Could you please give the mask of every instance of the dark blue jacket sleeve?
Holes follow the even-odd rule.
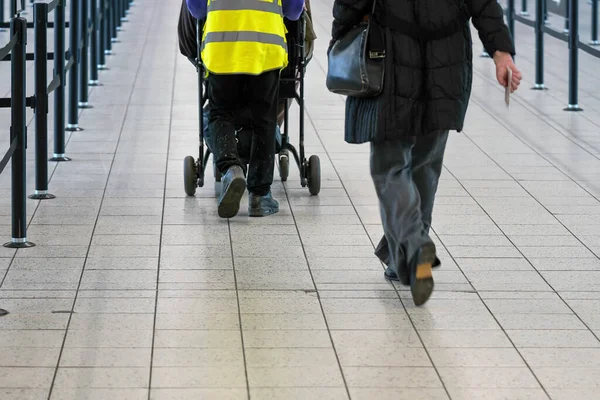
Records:
[[[304,0],[282,0],[283,13],[286,18],[292,21],[295,21],[299,19],[302,13],[304,6]],[[189,2],[192,0],[188,0],[188,4]]]
[[[207,0],[186,0],[188,8],[193,17],[199,20],[203,20],[206,16],[207,12]]]

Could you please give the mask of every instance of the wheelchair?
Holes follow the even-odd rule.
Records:
[[[307,160],[304,149],[305,112],[304,101],[304,93],[305,87],[304,80],[307,61],[305,51],[305,14],[297,21],[284,20],[287,30],[286,38],[288,45],[288,66],[281,72],[280,79],[278,104],[284,103],[284,128],[281,136],[277,135],[277,157],[281,181],[285,182],[289,175],[289,158],[291,154],[299,169],[301,187],[307,187],[311,195],[318,195],[321,187],[321,179],[320,160],[317,155],[311,155]],[[198,157],[188,156],[184,158],[184,185],[185,193],[189,196],[194,196],[197,188],[204,186],[206,166],[211,154],[210,146],[205,137],[205,121],[204,116],[206,100],[204,94],[206,89],[204,80],[205,72],[198,53],[196,57],[188,59],[196,68],[198,79],[199,115],[199,148]],[[289,118],[289,101],[296,102],[299,108],[299,142],[298,149],[290,143],[289,132],[290,123]],[[248,146],[248,139],[239,137],[245,131],[243,126],[236,130],[239,143],[243,146]],[[196,23],[196,34],[197,48],[201,49],[201,25]],[[220,181],[220,173],[214,168],[216,182]]]

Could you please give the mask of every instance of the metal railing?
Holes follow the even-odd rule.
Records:
[[[70,21],[66,22],[66,0],[54,0],[49,3],[33,3],[33,22],[29,22],[23,17],[26,7],[25,0],[12,0],[10,6],[10,22],[4,22],[5,7],[4,0],[0,0],[0,29],[10,28],[10,39],[0,50],[0,61],[11,61],[11,87],[10,98],[0,98],[0,108],[11,108],[10,146],[0,163],[0,174],[11,161],[11,211],[12,239],[3,246],[13,248],[25,248],[35,246],[27,240],[26,185],[26,164],[27,132],[26,107],[34,109],[35,139],[35,191],[29,198],[39,200],[46,200],[56,198],[48,190],[48,161],[69,161],[65,154],[65,131],[81,130],[78,123],[79,108],[90,108],[88,101],[89,86],[100,86],[98,71],[106,68],[106,55],[111,54],[110,43],[117,42],[118,28],[125,21],[132,0],[70,0]],[[48,127],[49,97],[54,93],[54,156],[48,160]],[[34,61],[34,95],[27,97],[26,61]],[[34,52],[27,53],[27,28],[34,28]],[[48,52],[48,29],[54,29],[54,52]],[[54,72],[48,84],[48,60],[54,61]],[[69,30],[69,49],[65,49],[67,26]],[[68,110],[64,92],[68,83]],[[54,11],[54,22],[49,21],[49,15]],[[6,311],[0,309],[0,317]],[[68,114],[67,125],[64,115]]]
[[[534,19],[528,18],[527,1],[522,1],[520,16],[516,13],[514,0],[507,0],[506,15],[508,25],[514,40],[515,36],[515,22],[519,22],[533,28],[535,36],[535,79],[534,90],[547,90],[544,80],[544,35],[547,34],[568,44],[569,69],[568,86],[568,102],[565,111],[582,111],[578,101],[578,83],[579,49],[595,57],[600,58],[600,49],[596,47],[599,43],[598,38],[598,0],[589,1],[591,8],[591,35],[589,43],[582,42],[579,37],[579,0],[567,0],[567,6],[565,12],[565,28],[561,31],[550,28],[547,23],[548,19],[547,0],[535,0],[535,14]]]

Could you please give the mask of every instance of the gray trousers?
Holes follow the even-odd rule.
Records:
[[[406,285],[410,283],[410,269],[417,259],[421,246],[431,241],[429,234],[435,197],[442,169],[444,154],[448,138],[448,130],[432,135],[371,144],[371,155],[370,159],[371,173],[379,201],[384,234],[376,250],[376,255],[397,274],[401,282]]]

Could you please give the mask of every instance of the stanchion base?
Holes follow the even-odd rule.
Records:
[[[481,58],[490,58],[489,54],[485,51],[483,51],[480,55]]]
[[[98,70],[105,71],[107,71],[111,69],[109,68],[105,65],[98,65]]]
[[[4,244],[3,247],[7,248],[11,248],[18,249],[36,247],[35,243],[27,241],[26,237],[23,239],[12,239],[12,241]]]
[[[80,102],[78,105],[78,108],[81,109],[89,109],[93,108],[93,106],[86,102],[84,103]]]
[[[89,81],[88,84],[89,86],[94,87],[99,87],[104,85],[102,84],[98,81]]]
[[[0,317],[4,316],[9,314],[9,312],[3,309],[0,309]]]
[[[543,84],[535,84],[534,87],[531,88],[531,90],[536,90],[540,91],[547,90],[549,89]]]
[[[110,50],[105,50],[105,55],[110,56],[115,55],[115,53]]]
[[[84,129],[79,127],[76,125],[68,125],[66,129],[64,130],[71,132],[76,132],[83,131]]]
[[[28,195],[29,199],[40,200],[47,200],[56,198],[56,196],[51,194],[46,191],[36,191],[36,193],[29,196]]]
[[[522,11],[521,13],[520,11],[520,15],[524,17],[528,16],[530,15],[528,11]]]
[[[121,41],[119,39],[115,38],[111,38],[111,42],[114,43],[120,43]]]
[[[54,156],[53,157],[49,159],[49,161],[56,162],[68,162],[72,160],[63,154],[54,154]]]
[[[121,22],[129,22],[129,19],[124,17],[125,18],[121,18]]]
[[[596,40],[592,40],[594,41],[590,41],[589,44],[589,45],[593,46],[597,46],[600,45],[600,41]]]
[[[583,109],[578,106],[580,105],[576,104],[572,104],[574,105],[569,104],[565,109],[564,107],[564,111],[568,111],[575,112],[583,111]]]

